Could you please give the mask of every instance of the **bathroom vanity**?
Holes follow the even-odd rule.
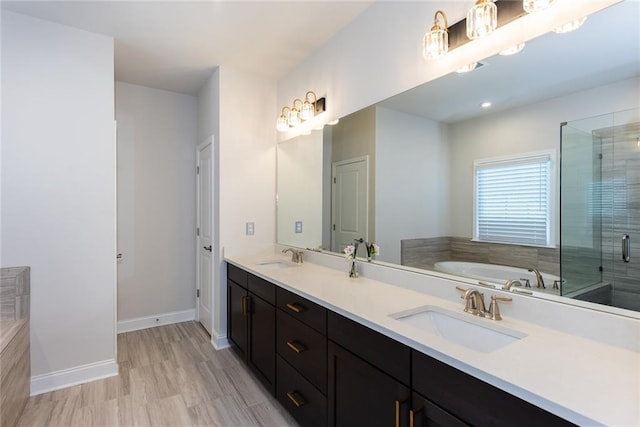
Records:
[[[640,354],[636,351],[598,342],[537,325],[510,316],[516,304],[541,303],[525,297],[515,298],[509,310],[505,304],[503,321],[481,319],[463,312],[464,303],[455,287],[469,287],[458,282],[424,275],[407,276],[407,288],[366,277],[351,280],[344,271],[313,263],[295,264],[272,253],[257,256],[228,257],[228,338],[233,348],[288,411],[304,426],[363,425],[399,426],[446,425],[637,425],[639,421],[640,385]],[[478,335],[478,342],[434,331],[433,323],[443,320],[445,329],[472,326],[471,335]],[[508,338],[504,343],[493,339],[504,335]],[[388,276],[410,272],[387,271]],[[421,320],[425,312],[431,320]],[[411,283],[424,283],[421,289]]]

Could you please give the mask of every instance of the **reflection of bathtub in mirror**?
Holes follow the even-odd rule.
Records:
[[[548,273],[540,272],[545,283],[546,289],[540,289],[536,288],[537,281],[534,273],[522,268],[493,264],[455,261],[442,261],[434,263],[434,268],[438,271],[449,274],[456,275],[487,282],[501,286],[505,284],[508,280],[518,280],[522,282],[523,288],[525,284],[523,279],[529,279],[531,286],[531,290],[540,291],[560,295],[559,290],[553,290],[553,281],[560,280],[559,276],[553,275]]]

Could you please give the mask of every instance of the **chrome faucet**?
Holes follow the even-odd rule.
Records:
[[[292,256],[292,257],[291,261],[295,263],[303,263],[303,258],[304,252],[300,250],[297,250],[293,248],[287,248],[282,250],[282,254],[283,253],[291,252]]]
[[[541,274],[538,270],[533,268],[529,268],[528,270],[529,272],[533,272],[535,274],[537,282],[537,288],[541,288],[545,289],[546,288],[543,278]]]

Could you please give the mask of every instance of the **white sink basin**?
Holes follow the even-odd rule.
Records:
[[[404,323],[430,332],[447,340],[463,346],[469,349],[484,353],[489,353],[497,350],[509,344],[524,338],[526,334],[504,327],[489,319],[478,318],[466,313],[458,313],[434,306],[424,306],[393,314],[389,316]]]
[[[301,265],[299,264],[287,261],[279,260],[274,260],[272,261],[267,261],[256,264],[259,266],[268,268],[273,269],[282,269],[295,267],[299,267]]]

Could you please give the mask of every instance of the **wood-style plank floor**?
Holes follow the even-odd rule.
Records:
[[[19,426],[234,426],[298,426],[295,422],[258,382],[230,349],[216,351],[211,344],[209,336],[199,323],[192,321],[126,333],[118,335],[118,352],[119,376],[108,378],[31,397],[19,421]]]

